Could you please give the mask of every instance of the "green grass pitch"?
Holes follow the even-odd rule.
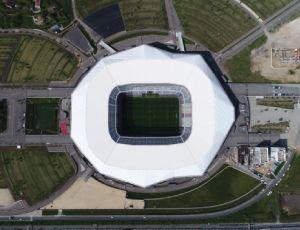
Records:
[[[59,99],[55,98],[46,98],[48,99],[40,98],[31,98],[26,100],[26,134],[58,134],[59,132],[58,116],[59,104]]]
[[[72,163],[65,153],[49,153],[45,147],[26,147],[26,149],[18,150],[14,148],[2,147],[0,150],[0,188],[9,188],[15,200],[25,199],[29,205],[31,205],[46,198],[61,186],[75,173],[75,169]]]
[[[175,136],[180,134],[179,119],[180,121],[179,106],[179,98],[172,96],[160,96],[151,94],[149,95],[145,95],[141,97],[125,96],[122,103],[122,112],[121,116],[122,128],[127,134],[131,134],[133,136]]]

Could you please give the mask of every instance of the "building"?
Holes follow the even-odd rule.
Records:
[[[271,147],[270,150],[270,157],[272,161],[278,162],[280,163],[286,161],[286,148],[282,147]]]
[[[221,147],[235,119],[235,108],[215,75],[200,54],[191,54],[173,53],[147,45],[143,45],[104,58],[95,65],[80,83],[72,94],[71,131],[71,136],[80,151],[93,165],[97,171],[106,176],[142,187],[147,187],[163,181],[175,178],[199,176],[203,175]],[[120,129],[119,117],[123,115],[119,105],[123,106],[122,101],[119,97],[124,94],[128,97],[141,97],[148,94],[158,95],[160,97],[176,97],[179,102],[179,113],[180,132],[176,134],[155,135],[151,134],[135,135],[129,134]]]
[[[259,166],[269,162],[269,148],[267,147],[250,147],[250,164],[254,166]]]
[[[249,156],[250,150],[249,145],[241,145],[239,146],[238,147],[238,163],[243,165],[248,166],[249,164]]]

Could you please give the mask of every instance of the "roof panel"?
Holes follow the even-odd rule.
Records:
[[[179,58],[174,54],[149,46],[143,45],[102,59],[87,75],[72,94],[72,120],[71,135],[75,143],[81,151],[100,173],[143,187],[148,186],[173,177],[198,176],[203,174],[217,153],[226,136],[234,120],[234,107],[216,78],[201,56],[186,54],[178,54]],[[117,85],[136,84],[143,84],[146,83],[167,83],[181,85],[187,88],[191,96],[192,106],[192,125],[190,137],[183,143],[167,145],[142,145],[138,143],[131,145],[117,143],[111,138],[108,128],[108,103],[113,101],[108,99],[111,92]]]

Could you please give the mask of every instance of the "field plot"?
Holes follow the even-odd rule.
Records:
[[[212,51],[216,52],[232,42],[255,26],[257,24],[253,19],[237,6],[226,0],[213,1],[203,0],[175,0],[174,3],[178,16],[181,21],[185,34],[204,44],[206,46]]]
[[[195,207],[199,207],[222,204],[229,201],[233,200],[247,193],[260,183],[256,180],[230,167],[228,167],[215,177],[211,180],[205,184],[197,188],[185,193],[173,196],[169,198],[156,199],[150,200],[146,200],[146,208],[174,208]]]
[[[21,42],[12,63],[8,77],[7,82],[11,83],[15,83],[46,84],[51,81],[68,80],[72,75],[76,69],[77,65],[77,59],[71,54],[65,51],[61,48],[54,44],[46,40],[29,36],[27,36],[22,38]]]
[[[126,30],[147,29],[168,29],[168,24],[163,0],[150,0],[152,1],[144,0],[123,0],[119,1],[113,0],[102,0],[98,1],[90,0],[76,0],[77,5],[77,9],[81,17],[84,18],[91,14],[112,4],[118,2],[120,7],[123,20],[125,24]]]
[[[280,97],[276,98],[270,97],[263,97],[265,98],[260,98],[256,99],[256,101],[257,105],[261,105],[265,106],[281,108],[288,109],[294,109],[294,105],[298,102],[292,98],[286,97]]]
[[[7,101],[6,99],[2,99],[1,101],[0,99],[0,133],[4,132],[6,130],[7,126]]]
[[[243,0],[242,2],[246,4],[248,6],[253,10],[254,10],[257,15],[263,19],[265,19],[273,14],[282,8],[290,2],[292,2],[292,0],[250,0]]]
[[[31,14],[33,13],[29,11],[30,3],[26,0],[18,0],[17,4],[19,4],[20,3],[22,7],[11,9],[7,8],[3,3],[3,1],[1,1],[0,8],[0,18],[1,16],[0,24],[0,28],[16,28],[18,27],[27,28],[34,25]],[[27,9],[26,5],[27,6],[29,7]]]
[[[286,133],[288,130],[289,126],[290,126],[288,121],[283,121],[285,122],[271,123],[261,124],[257,124],[252,126],[251,129],[252,132],[267,133]]]
[[[26,134],[58,134],[59,132],[58,112],[59,108],[59,104],[60,100],[56,99],[31,98],[26,100]]]
[[[162,0],[150,0],[152,1],[144,0],[124,0],[120,2],[120,6],[123,17],[125,24],[126,30],[147,29],[168,29],[168,24],[165,10],[164,1]]]
[[[19,43],[20,37],[14,36],[1,36],[0,39],[0,80],[1,82],[5,82],[6,81],[6,77],[8,73],[11,62],[16,50]]]
[[[140,136],[175,136],[180,134],[179,123],[179,102],[178,98],[174,97],[161,97],[158,95],[149,95],[141,97],[137,97],[127,96],[124,95],[120,101],[122,108],[120,112],[121,118],[121,123],[122,129],[117,131],[119,131],[121,135]]]
[[[68,158],[65,153],[48,153],[45,148],[37,147],[21,150],[6,148],[0,149],[0,164],[1,186],[10,188],[15,200],[24,199],[31,205],[45,198],[68,180],[74,173],[74,167]]]

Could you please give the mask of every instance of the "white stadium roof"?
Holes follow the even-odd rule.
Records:
[[[201,56],[197,54],[180,54],[172,53],[146,45],[142,45],[104,58],[95,65],[74,91],[72,95],[72,109],[71,136],[78,148],[101,174],[140,186],[145,187],[176,177],[201,176],[205,171],[217,153],[228,133],[235,119],[234,107],[214,74]],[[133,145],[117,143],[111,138],[108,128],[108,100],[111,92],[116,86],[130,84],[160,84],[158,83],[182,85],[187,88],[191,96],[192,106],[192,129],[189,138],[183,143],[164,145]]]

